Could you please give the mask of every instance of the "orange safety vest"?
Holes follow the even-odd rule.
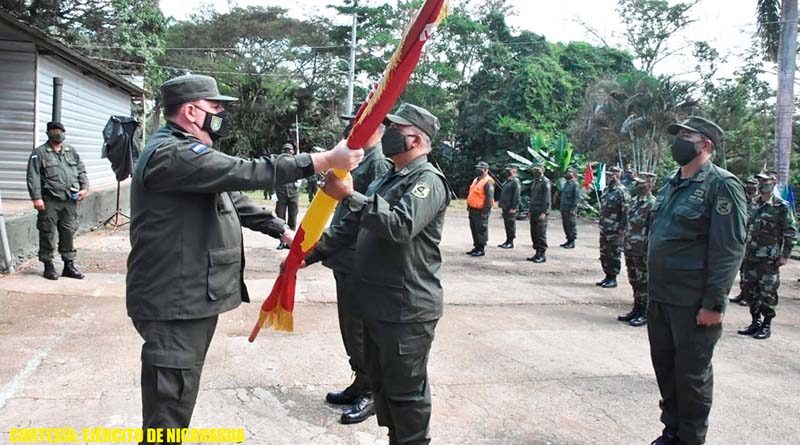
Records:
[[[486,198],[493,201],[493,197],[487,197],[485,191],[485,187],[488,182],[493,181],[491,177],[488,174],[484,179],[475,178],[469,189],[469,192],[467,200],[467,204],[469,208],[478,209],[483,209],[486,203]]]

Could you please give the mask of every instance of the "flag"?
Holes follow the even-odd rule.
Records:
[[[773,194],[785,200],[789,204],[789,208],[793,210],[795,209],[795,200],[791,184],[785,184],[775,188]]]
[[[406,31],[379,81],[374,84],[365,102],[358,110],[347,144],[352,150],[361,148],[382,122],[401,94],[418,62],[424,45],[447,12],[447,0],[426,0],[419,12]],[[320,190],[314,198],[298,229],[288,255],[268,297],[261,306],[258,320],[249,337],[249,341],[253,342],[262,327],[270,326],[277,330],[293,331],[293,311],[297,272],[303,260],[316,244],[335,209],[337,201]],[[347,177],[348,172],[336,170],[335,174],[341,178]]]
[[[598,192],[602,192],[606,187],[606,166],[602,163],[597,163],[597,176],[595,182],[595,188]]]
[[[585,172],[584,173],[584,180],[583,187],[587,190],[590,188],[594,181],[594,176],[592,168],[590,163],[587,163]]]

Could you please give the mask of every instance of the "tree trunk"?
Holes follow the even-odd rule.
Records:
[[[794,107],[793,94],[793,89],[796,65],[798,8],[798,0],[782,0],[781,15],[781,29],[778,59],[778,80],[776,124],[776,143],[775,166],[778,173],[778,183],[782,187],[788,184],[789,176],[790,157],[792,140],[792,120]]]

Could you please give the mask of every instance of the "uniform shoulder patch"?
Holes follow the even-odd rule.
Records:
[[[203,144],[197,143],[192,146],[191,149],[194,153],[198,154],[198,155],[203,153],[208,150],[208,147]]]
[[[731,199],[724,197],[720,197],[717,201],[716,208],[716,212],[721,215],[727,215],[731,213],[733,207],[733,203]]]
[[[429,196],[431,188],[428,184],[422,182],[418,182],[412,189],[412,194],[416,197],[421,199],[425,199]]]

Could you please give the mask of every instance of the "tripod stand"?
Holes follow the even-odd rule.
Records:
[[[117,181],[116,202],[115,212],[110,217],[106,219],[102,225],[105,226],[110,224],[113,228],[115,230],[121,226],[129,223],[130,217],[121,211],[120,204],[120,181]],[[120,216],[128,220],[120,223]]]

